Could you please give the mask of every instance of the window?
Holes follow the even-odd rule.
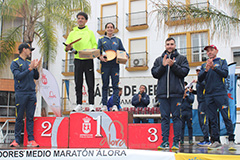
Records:
[[[147,1],[145,0],[129,0],[129,13],[126,14],[127,18],[127,25],[126,29],[130,31],[135,30],[146,29],[148,28],[147,21],[147,15],[148,17],[147,8]]]
[[[234,60],[234,62],[238,62],[235,64],[238,66],[240,66],[240,48],[235,48],[233,49],[232,49]]]
[[[13,20],[9,21],[4,21],[3,19],[2,30],[0,30],[0,33],[2,31],[1,35],[2,34],[6,33],[6,31],[15,27],[21,26],[22,24],[22,27],[20,27],[20,33],[23,33],[23,20],[24,22],[23,18],[18,17]]]
[[[14,92],[4,91],[0,91],[0,116],[3,117],[14,117],[15,115],[15,94]]]
[[[239,15],[238,15],[236,6],[232,3],[230,3],[231,13],[232,17],[239,18]]]
[[[8,93],[6,92],[2,92],[1,90],[0,95],[0,105],[7,105],[8,103]]]
[[[104,31],[105,29],[105,24],[109,22],[111,22],[115,25],[115,29],[116,28],[114,32],[118,32],[118,3],[116,2],[112,3],[104,4],[101,5],[101,16],[102,17],[98,18],[98,30],[97,32],[101,35],[102,35],[106,32]]]
[[[206,52],[204,49],[204,47],[208,45],[208,34],[205,32],[201,33],[195,33],[191,34],[191,42],[192,46],[191,44],[192,50],[191,48],[192,62],[206,61],[207,57]]]
[[[179,14],[175,13],[171,13],[173,14],[170,14],[170,20],[173,21],[182,20],[186,19],[186,16],[184,15]],[[181,8],[182,5],[186,5],[186,0],[177,0],[175,1],[177,6],[181,5],[180,6]]]
[[[194,6],[198,8],[204,8],[208,7],[208,0],[190,0],[190,5]]]
[[[182,35],[180,35],[170,36],[173,37],[175,39],[177,48],[178,48],[178,52],[182,55],[187,56],[187,47],[186,49],[187,43],[186,38],[186,34]]]
[[[168,18],[166,22],[167,25],[180,25],[185,23],[200,22],[201,20],[198,14],[198,18],[194,19],[194,21],[189,18],[184,12],[175,12],[176,10],[178,11],[178,9],[182,10],[182,8],[186,6],[190,6],[204,9],[202,8],[208,9],[209,7],[209,0],[176,0],[173,2],[172,2],[169,0],[168,2],[168,6],[173,8],[175,11],[171,12],[168,12]],[[193,15],[192,15],[193,17],[195,16]]]
[[[127,69],[129,71],[143,70],[147,70],[148,68],[147,49],[147,37],[141,37],[137,38],[133,38],[129,39],[129,56],[130,56]]]
[[[62,62],[62,74],[65,76],[74,76],[74,53],[68,53],[67,51],[65,58],[67,59],[63,59]]]
[[[74,72],[74,53],[71,53],[67,55],[69,56],[68,63],[68,72]]]
[[[62,60],[62,72],[74,72],[74,53],[67,53],[68,58],[64,60]]]
[[[169,36],[174,38],[176,42],[176,47],[179,53],[182,55],[186,56],[191,67],[192,66],[196,66],[200,65],[199,63],[206,61],[207,57],[206,52],[203,48],[209,44],[209,35],[208,30],[203,30],[201,31],[197,31],[181,33],[174,34],[170,34]]]

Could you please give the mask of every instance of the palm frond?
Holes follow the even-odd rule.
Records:
[[[23,26],[19,25],[21,26],[19,26],[15,28],[10,29],[5,32],[6,33],[2,35],[2,38],[0,42],[0,47],[1,45],[0,52],[0,68],[4,66],[6,61],[7,60],[11,57],[10,55],[12,54],[15,48],[15,44],[21,40],[22,36],[22,28]]]
[[[55,26],[59,24],[70,29],[75,23],[75,17],[73,21],[72,19],[74,14],[79,11],[83,11],[90,15],[91,9],[89,0],[5,0],[0,2],[0,10],[1,16],[4,21],[12,21],[18,17],[22,18],[24,22],[24,30],[23,41],[32,43],[35,37],[38,37],[38,43],[40,48],[40,52],[44,55],[47,60],[55,60],[57,44],[57,36]],[[10,37],[7,45],[5,45],[5,51],[7,47],[10,54],[15,45],[15,41],[14,37]],[[4,63],[4,59],[8,56],[5,53],[0,55],[4,58],[1,58],[0,65]]]
[[[43,21],[45,22],[37,22],[35,28],[36,26],[36,31],[38,38],[38,44],[40,48],[40,51],[44,57],[45,57],[47,61],[50,60],[54,62],[57,51],[57,33],[55,27],[54,29],[54,25],[49,22]]]
[[[91,13],[91,8],[89,0],[73,0],[69,1],[63,0],[53,0],[53,3],[55,3],[55,7],[56,6],[53,11],[53,12],[56,11],[64,15],[67,15],[72,16],[68,14],[71,12],[78,11],[80,12],[81,11],[85,12],[90,15]]]
[[[19,1],[11,0],[5,0],[7,1],[2,1],[0,2],[0,6],[1,16],[6,20],[11,20],[17,17],[16,16],[16,15],[19,16],[23,16],[22,12],[22,8],[24,1],[25,0],[17,0]]]
[[[165,21],[163,22],[171,21],[171,17],[173,17],[177,15],[181,20],[186,20],[180,22],[184,25],[188,25],[193,26],[198,28],[199,27],[203,26],[199,21],[199,20],[209,26],[212,26],[215,32],[224,32],[229,34],[232,30],[238,30],[240,21],[238,18],[230,16],[225,13],[210,5],[204,6],[205,7],[201,7],[194,5],[182,5],[184,4],[170,2],[169,4],[164,4],[159,2],[151,1],[155,9],[151,12],[153,13],[151,14],[156,13],[156,17],[159,23]]]

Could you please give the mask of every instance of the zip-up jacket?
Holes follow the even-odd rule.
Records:
[[[192,111],[192,104],[194,101],[194,95],[190,92],[188,90],[186,94],[188,95],[185,97],[186,98],[182,100],[181,107],[181,112],[186,111]]]
[[[13,74],[14,78],[14,82],[15,92],[28,93],[35,93],[35,84],[34,79],[36,79],[36,81],[39,77],[39,72],[35,69],[34,68],[31,72],[29,69],[29,66],[31,62],[32,61],[26,60],[24,60],[20,57],[19,57],[12,61],[10,68]]]
[[[205,86],[205,81],[201,82],[198,81],[196,85],[196,87],[197,91],[196,89],[197,97],[197,101],[200,103],[205,101],[205,95],[204,94],[205,90],[204,92]]]
[[[200,81],[201,82],[205,80],[205,96],[213,96],[222,95],[226,95],[227,93],[226,84],[225,86],[224,78],[227,78],[228,74],[228,67],[227,63],[225,59],[215,58],[213,61],[214,65],[214,69],[209,68],[208,72],[205,72],[206,68],[206,63],[202,64],[200,74],[199,72],[198,81]]]
[[[116,52],[118,50],[120,50],[125,51],[125,47],[124,49],[121,39],[115,36],[112,36],[111,38],[107,36],[101,36],[103,37],[99,38],[98,43],[98,49],[100,49],[100,53],[102,56],[102,53],[108,50],[114,50]],[[116,65],[116,66],[120,65],[116,63],[116,58],[112,60],[107,62],[101,62],[102,66],[111,66]]]
[[[73,31],[70,32],[68,37],[66,41],[66,44],[69,44],[74,41],[80,38],[82,38],[81,40],[77,42],[72,45],[75,50],[79,51],[85,49],[93,49],[93,48],[97,49],[97,44],[93,31],[88,28],[88,26],[84,26],[86,27],[82,29],[77,28],[79,27],[75,27],[74,26]],[[87,58],[79,58],[79,54],[77,52],[74,57],[75,59],[79,59],[83,60]]]
[[[141,94],[142,97],[140,101],[139,100],[139,96],[137,96],[141,93],[139,91],[139,93],[133,96],[132,101],[132,105],[136,107],[147,107],[150,102],[149,96],[144,92]]]
[[[154,78],[158,79],[157,96],[159,98],[179,97],[183,97],[184,91],[184,76],[185,78],[188,74],[189,70],[189,65],[187,60],[185,56],[181,55],[176,50],[171,54],[167,56],[171,58],[172,60],[175,56],[175,60],[174,64],[170,67],[169,65],[165,66],[162,65],[163,58],[165,54],[167,54],[166,50],[160,57],[159,57],[155,60],[154,65],[151,70],[151,72]]]

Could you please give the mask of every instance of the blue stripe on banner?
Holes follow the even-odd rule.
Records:
[[[69,80],[64,80],[66,86],[67,96],[69,100]]]

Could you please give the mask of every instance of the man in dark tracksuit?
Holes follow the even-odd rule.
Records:
[[[37,60],[30,61],[26,59],[29,58],[31,53],[31,52],[35,49],[30,47],[30,45],[26,43],[22,43],[18,48],[19,52],[19,57],[12,61],[10,68],[14,76],[15,98],[17,110],[17,114],[15,126],[15,139],[10,145],[10,147],[18,147],[20,144],[21,137],[21,133],[23,126],[23,118],[25,110],[26,110],[26,127],[28,135],[28,141],[27,146],[38,147],[40,146],[34,141],[33,130],[33,126],[34,124],[33,119],[35,111],[36,105],[36,99],[35,84],[34,79],[38,79],[39,77],[39,73],[36,69],[39,63]]]
[[[141,85],[139,89],[140,90],[139,93],[134,95],[132,99],[132,105],[136,108],[140,107],[143,108],[148,106],[150,102],[149,96],[145,93],[147,92],[145,92],[146,88],[144,85]],[[146,123],[147,123],[147,119],[143,118],[134,118],[134,122],[137,123],[141,123],[139,122]]]
[[[197,144],[199,146],[210,146],[211,144],[211,142],[209,140],[209,127],[208,118],[206,112],[206,111],[205,94],[204,96],[205,88],[205,81],[201,82],[197,81],[196,87],[196,91],[198,104],[198,112],[199,124],[203,133],[204,137],[204,141]],[[201,68],[201,66],[198,66],[196,69],[197,76],[199,75]]]
[[[157,96],[158,100],[160,104],[160,109],[162,121],[161,125],[163,141],[161,145],[157,148],[162,149],[169,148],[169,142],[168,142],[170,123],[170,113],[172,113],[173,124],[174,132],[174,141],[171,149],[179,149],[179,143],[181,131],[180,107],[184,93],[184,77],[188,76],[189,69],[189,65],[186,57],[179,54],[175,48],[176,48],[175,40],[172,38],[168,38],[165,42],[166,49],[162,55],[155,60],[154,65],[151,70],[152,74],[154,78],[158,79]]]
[[[204,47],[204,51],[205,49],[209,58],[206,63],[205,63],[201,66],[201,70],[199,74],[198,79],[199,82],[203,82],[205,79],[205,99],[207,106],[207,116],[209,117],[211,125],[212,133],[213,144],[209,147],[209,149],[214,148],[221,146],[220,141],[220,136],[218,124],[218,117],[217,110],[219,110],[220,111],[224,121],[227,131],[228,136],[229,134],[229,150],[235,150],[234,145],[234,136],[233,131],[234,131],[232,122],[230,116],[229,104],[228,99],[226,87],[224,81],[223,83],[223,78],[227,78],[228,74],[228,66],[226,60],[224,59],[217,58],[217,55],[218,51],[216,46],[212,45]]]
[[[192,104],[194,101],[194,96],[189,90],[192,88],[185,88],[185,92],[183,98],[181,106],[181,115],[182,125],[181,140],[181,144],[185,143],[184,142],[184,134],[185,126],[185,122],[187,122],[188,131],[189,135],[189,144],[193,144],[192,140],[193,140],[192,122]],[[187,82],[185,82],[185,87],[187,86]]]

